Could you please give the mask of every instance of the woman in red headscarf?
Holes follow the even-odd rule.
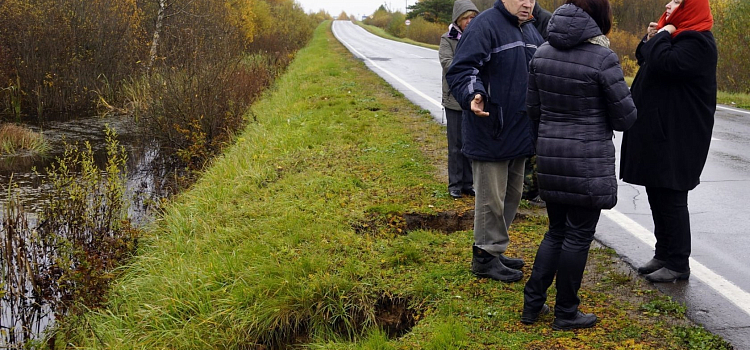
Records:
[[[628,183],[645,186],[653,218],[656,241],[654,257],[637,271],[653,282],[672,282],[689,278],[690,270],[688,261],[691,251],[691,238],[688,205],[688,192],[697,186],[707,158],[714,121],[717,86],[716,82],[717,48],[711,30],[713,22],[708,0],[672,0],[666,6],[666,10],[657,23],[651,23],[643,40],[636,49],[636,57],[640,67],[631,87],[633,99],[638,110],[638,120],[623,136],[621,154],[620,177]]]

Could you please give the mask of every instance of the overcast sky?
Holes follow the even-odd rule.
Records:
[[[350,15],[354,15],[358,17],[365,15],[371,15],[382,5],[386,5],[386,7],[394,11],[399,11],[405,14],[405,6],[414,4],[417,0],[295,0],[304,8],[305,12],[317,12],[322,9],[334,16],[339,14],[343,11]]]

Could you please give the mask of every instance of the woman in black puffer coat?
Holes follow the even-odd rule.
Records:
[[[535,322],[539,315],[550,310],[546,305],[546,291],[557,274],[554,329],[561,330],[592,327],[598,318],[592,314],[584,314],[578,310],[580,301],[577,294],[601,210],[613,208],[617,200],[617,180],[615,174],[615,150],[613,142],[613,130],[624,131],[635,122],[637,113],[616,54],[609,47],[609,41],[604,35],[611,29],[612,17],[608,0],[569,0],[555,11],[550,21],[548,42],[539,48],[531,61],[527,99],[528,114],[538,127],[537,160],[540,195],[547,203],[549,227],[537,253],[531,276],[524,289],[524,308],[521,321],[526,324]]]

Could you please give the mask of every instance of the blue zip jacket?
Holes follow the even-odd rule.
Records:
[[[451,91],[458,101],[464,111],[462,130],[463,145],[462,152],[470,159],[481,161],[502,161],[534,155],[534,134],[531,121],[526,114],[526,93],[528,78],[528,65],[537,48],[544,40],[529,20],[520,25],[517,17],[506,10],[502,2],[498,0],[493,7],[481,13],[469,24],[459,41],[453,61],[446,75]],[[477,92],[483,96],[488,117],[477,117],[470,109],[470,103]]]

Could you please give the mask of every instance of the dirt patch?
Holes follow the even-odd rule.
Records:
[[[392,339],[400,337],[411,331],[417,322],[417,316],[419,313],[416,309],[409,307],[409,299],[400,297],[387,297],[383,296],[376,304],[376,324]]]
[[[474,210],[465,212],[449,211],[433,214],[409,213],[403,215],[407,231],[422,229],[423,230],[433,230],[448,233],[452,233],[458,231],[464,231],[473,229]]]
[[[400,213],[391,213],[384,215],[371,214],[366,220],[353,223],[351,226],[358,234],[369,234],[373,235],[386,233],[392,235],[406,234],[411,231],[418,230],[431,230],[441,232],[448,234],[461,231],[473,230],[474,209],[465,209],[451,210],[435,213],[420,213],[416,212]],[[515,220],[527,220],[546,215],[546,211],[542,208],[519,208]]]

